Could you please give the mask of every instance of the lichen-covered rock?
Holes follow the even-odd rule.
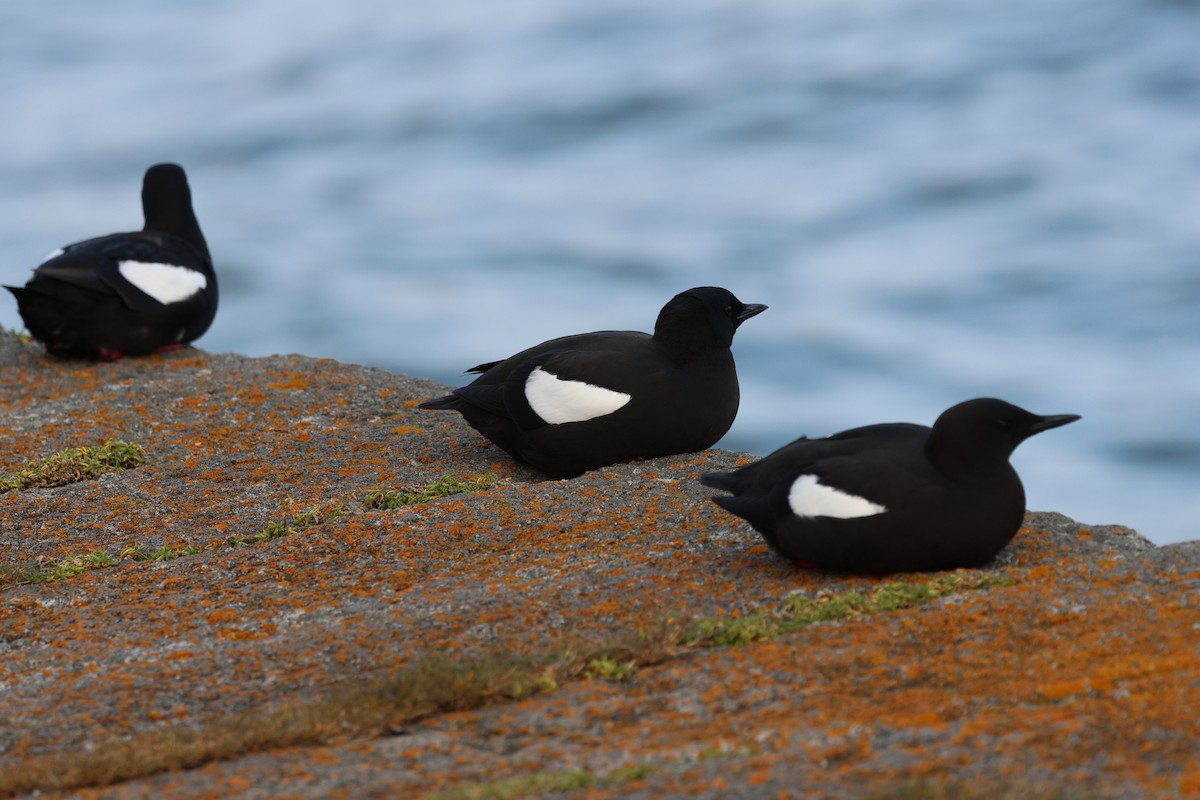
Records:
[[[858,577],[799,570],[772,554],[751,529],[715,509],[694,477],[747,457],[719,451],[609,467],[570,481],[547,481],[513,463],[459,420],[414,409],[444,386],[379,370],[295,356],[254,359],[191,350],[112,363],[49,360],[38,347],[0,336],[0,470],[14,472],[28,459],[113,438],[143,446],[145,464],[65,486],[0,494],[0,792],[65,786],[36,776],[59,756],[79,763],[124,737],[173,735],[190,725],[206,731],[312,702],[437,655],[453,665],[501,650],[542,655],[659,624],[664,617],[736,621],[787,608],[791,596],[821,603],[894,583],[927,584],[937,576]],[[572,789],[589,797],[1050,797],[1052,787],[1079,787],[1082,796],[1171,797],[1200,792],[1199,547],[1196,542],[1157,548],[1125,527],[1081,525],[1058,514],[1036,514],[987,572],[1012,581],[883,613],[857,613],[743,645],[677,648],[662,662],[627,675],[618,658],[556,688],[549,679],[529,698],[424,715],[350,742],[337,732],[302,747],[256,749],[223,761],[182,762],[93,793],[122,797],[413,797],[480,786],[533,795]],[[363,503],[372,490],[427,486],[447,474],[466,481],[491,474],[490,488],[387,510]]]

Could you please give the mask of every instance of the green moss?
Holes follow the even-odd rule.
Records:
[[[1017,776],[983,775],[967,781],[927,779],[913,782],[906,782],[876,790],[868,795],[868,800],[1082,800],[1096,796],[1090,791],[1064,787],[1052,779],[1038,781]]]
[[[748,644],[758,640],[772,638],[780,634],[781,626],[779,616],[768,612],[757,612],[739,617],[727,617],[705,618],[696,620],[684,634],[683,643],[688,644],[698,643],[707,646],[738,646]]]
[[[261,530],[249,536],[233,535],[226,540],[231,546],[239,547],[262,543],[285,536],[291,535],[331,520],[346,517],[351,511],[344,505],[333,503],[324,505],[315,505],[283,521],[271,521]]]
[[[511,700],[518,700],[552,691],[558,688],[559,684],[554,675],[552,669],[548,669],[542,673],[530,675],[520,674],[509,687],[506,693]]]
[[[32,459],[18,472],[0,477],[0,493],[36,488],[56,487],[96,477],[107,472],[137,467],[145,462],[145,452],[140,445],[110,439],[100,446],[90,446],[68,449],[42,459]]]
[[[636,663],[631,660],[620,660],[606,656],[602,656],[588,660],[584,671],[590,677],[616,681],[620,681],[633,675],[636,670]]]
[[[28,582],[26,578],[27,571],[10,562],[0,563],[0,590],[23,583]]]
[[[122,558],[139,562],[150,561],[167,561],[201,552],[199,547],[192,545],[176,548],[165,545],[149,554],[140,544],[123,549],[116,558],[102,551],[66,558],[48,567],[36,566],[20,566],[7,562],[0,565],[0,588],[23,584],[56,582],[70,579],[90,570],[117,565]]]
[[[86,555],[70,557],[62,560],[45,570],[27,570],[23,576],[25,582],[53,582],[72,578],[89,570],[111,566],[117,563],[116,559],[101,551],[97,551]]]
[[[627,782],[644,779],[655,772],[657,768],[653,765],[643,764],[629,767],[600,776],[586,769],[577,769],[554,772],[541,772],[509,779],[462,787],[435,795],[433,800],[521,800],[525,798],[542,797],[595,787],[616,786]]]
[[[594,774],[586,770],[577,769],[558,772],[543,772],[506,780],[460,788],[436,795],[437,800],[515,800],[563,793],[579,789],[592,787],[597,782]]]
[[[495,486],[499,480],[492,472],[464,480],[448,474],[443,476],[423,487],[409,487],[397,490],[393,489],[377,488],[370,491],[363,500],[364,507],[371,509],[389,510],[420,503],[428,502],[439,498],[484,490]]]
[[[775,637],[811,624],[907,608],[955,593],[1012,584],[1007,575],[963,570],[922,583],[888,583],[868,592],[852,591],[816,597],[792,596],[778,612],[688,621],[669,617],[648,628],[539,655],[500,651],[457,660],[441,657],[416,662],[392,675],[365,685],[357,684],[328,697],[266,713],[258,709],[205,723],[199,731],[192,725],[160,728],[142,735],[101,743],[88,754],[56,753],[24,760],[21,775],[0,773],[0,794],[106,785],[158,772],[234,757],[271,748],[299,746],[381,734],[434,714],[475,709],[492,703],[523,699],[584,677],[627,679],[639,668],[665,662],[692,647],[735,645]],[[612,781],[643,778],[652,767],[639,767],[602,778],[576,770],[535,775],[504,782],[464,788],[440,798],[515,798],[558,793]],[[703,750],[701,758],[733,758],[751,755],[742,748]],[[324,512],[303,517],[311,522],[328,517]]]
[[[362,500],[362,507],[369,509],[387,510],[429,501],[442,497],[483,490],[495,486],[499,479],[489,473],[466,481],[447,474],[423,487],[411,487],[399,490],[379,488],[371,490]],[[296,533],[338,518],[346,517],[352,513],[352,509],[341,503],[318,504],[282,520],[270,521],[262,530],[250,535],[233,535],[226,540],[231,546],[238,547],[259,544]],[[289,506],[293,502],[289,499],[284,503]]]
[[[601,783],[605,785],[615,785],[636,780],[642,780],[648,777],[656,771],[657,767],[651,764],[640,764],[621,769],[608,774],[602,778]]]
[[[290,527],[295,530],[300,530],[332,520],[349,516],[349,509],[342,505],[335,504],[323,506],[314,506],[296,515],[292,518]]]
[[[942,576],[932,581],[916,583],[898,582],[885,584],[867,593],[853,591],[813,597],[798,595],[790,596],[781,611],[761,611],[739,617],[702,618],[694,621],[683,636],[683,643],[704,646],[734,646],[784,635],[820,622],[844,620],[868,614],[883,613],[912,607],[955,593],[1013,584],[1008,575],[973,571],[959,571]]]
[[[121,551],[120,556],[136,561],[169,561],[185,556],[192,555],[202,552],[198,546],[188,545],[178,548],[174,548],[165,544],[156,550],[148,553],[140,544],[128,547]]]
[[[748,747],[736,747],[723,746],[719,747],[708,747],[698,753],[697,759],[702,761],[718,759],[735,759],[749,757],[755,755],[755,749]]]

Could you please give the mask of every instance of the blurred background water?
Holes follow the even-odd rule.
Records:
[[[0,5],[0,280],[21,284],[44,254],[66,242],[140,226],[140,179],[149,164],[167,159],[184,164],[220,276],[221,309],[201,348],[258,355],[299,351],[462,383],[461,370],[557,335],[605,328],[649,330],[664,301],[691,285],[722,285],[771,310],[743,326],[734,345],[743,387],[742,413],[721,446],[764,454],[791,439],[879,421],[931,422],[942,409],[970,396],[999,396],[1041,413],[1080,413],[1083,421],[1027,442],[1015,455],[1031,508],[1061,511],[1085,522],[1129,524],[1158,542],[1198,538],[1200,505],[1200,3],[1182,0],[688,0],[384,2],[64,0]],[[15,302],[0,297],[0,325],[20,328]]]

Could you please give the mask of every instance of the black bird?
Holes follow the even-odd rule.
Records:
[[[908,423],[880,424],[852,429],[821,439],[800,438],[760,460],[732,472],[711,472],[700,478],[704,484],[733,493],[712,498],[720,507],[748,521],[775,550],[803,565],[839,571],[874,573],[941,570],[982,565],[996,555],[1017,533],[1025,513],[1024,487],[1008,459],[1017,446],[1031,435],[1081,419],[1076,415],[1039,416],[997,399],[973,399],[949,408],[929,427]]]
[[[660,311],[653,335],[632,331],[603,331],[562,337],[539,344],[506,359],[473,367],[469,372],[482,374],[471,384],[422,404],[421,408],[458,410],[472,427],[520,461],[552,476],[569,477],[621,461],[703,450],[716,443],[730,428],[739,407],[739,387],[730,347],[738,325],[765,310],[765,305],[743,303],[723,288],[700,287],[677,294]]]
[[[17,299],[19,310],[29,332],[52,353],[114,359],[127,354],[142,354],[184,346],[204,334],[215,317],[218,299],[217,283],[207,245],[195,216],[185,171],[176,164],[155,164],[146,171],[141,192],[145,223],[142,231],[107,235],[72,244],[54,252],[35,268],[33,276],[23,288],[5,286]]]

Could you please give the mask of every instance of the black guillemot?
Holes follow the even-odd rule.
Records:
[[[506,359],[473,367],[469,372],[481,373],[475,381],[445,396],[423,403],[421,408],[458,410],[474,429],[519,460],[550,476],[569,477],[622,461],[698,451],[714,445],[731,427],[739,406],[739,386],[730,346],[739,324],[767,309],[765,305],[741,303],[730,291],[714,287],[701,287],[682,292],[670,300],[659,313],[653,335],[632,331],[603,331],[562,337],[539,344]]]
[[[53,253],[34,269],[33,276],[24,287],[6,286],[17,299],[19,311],[30,334],[52,353],[110,359],[185,346],[202,335],[214,319],[218,300],[217,283],[207,245],[194,213],[186,173],[176,164],[155,164],[145,172],[142,197],[145,225],[141,231],[108,235],[71,244]]]
[[[1025,513],[1024,488],[1008,457],[1028,436],[1078,420],[1078,415],[1039,416],[999,399],[976,399],[957,404],[940,415],[932,427],[905,423],[881,424],[852,429],[821,439],[801,438],[738,470],[704,474],[702,483],[733,493],[711,498],[723,509],[748,521],[775,550],[803,565],[838,571],[873,573],[940,570],[984,565],[1016,535]]]

